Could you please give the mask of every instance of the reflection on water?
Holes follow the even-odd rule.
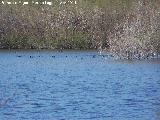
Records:
[[[94,120],[159,120],[160,118],[159,110],[160,106],[160,64],[159,60],[128,61],[114,61],[110,58],[106,56],[99,56],[96,52],[90,51],[65,52],[61,53],[49,51],[40,51],[42,52],[34,51],[4,51],[0,53],[0,120],[21,120],[25,119],[32,120],[83,120],[87,119]]]

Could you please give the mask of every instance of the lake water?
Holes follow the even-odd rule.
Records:
[[[156,60],[127,61],[113,60],[109,57],[105,56],[100,56],[96,51],[67,51],[62,53],[53,51],[1,51],[0,54],[0,120],[160,120],[160,61],[155,59]]]

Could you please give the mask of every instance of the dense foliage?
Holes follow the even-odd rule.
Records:
[[[106,50],[111,52],[115,56],[121,58],[128,58],[126,59],[136,58],[140,59],[149,57],[159,53],[160,51],[160,9],[158,0],[153,0],[152,2],[149,0],[139,0],[138,2],[133,0],[77,0],[75,5],[75,1],[67,0],[63,1],[51,0],[53,4],[51,6],[42,4],[45,1],[41,0],[39,5],[34,4],[35,0],[28,0],[29,5],[22,5],[23,2],[19,3],[20,0],[12,0],[12,2],[16,2],[19,4],[14,4],[10,5],[6,4],[0,4],[0,44],[0,48],[11,48],[28,49],[32,48],[37,49],[93,49]],[[5,0],[2,1],[6,2]]]

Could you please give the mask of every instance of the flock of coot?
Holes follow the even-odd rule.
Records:
[[[91,58],[95,58],[100,56],[103,57],[107,57],[109,55],[90,55]],[[30,58],[39,57],[39,58],[44,56],[29,56],[31,55],[27,56]],[[22,55],[17,55],[16,57],[20,58],[24,56]],[[57,58],[56,57],[55,55],[53,55],[49,57],[53,58]],[[67,56],[63,56],[66,58],[70,57],[66,55]],[[78,56],[75,56],[75,58],[78,58]],[[80,58],[83,59],[83,57]]]

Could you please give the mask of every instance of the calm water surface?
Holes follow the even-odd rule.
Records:
[[[1,51],[0,54],[0,120],[160,120],[160,61],[156,60],[134,61],[115,61],[106,56],[106,57],[98,55],[98,53],[93,51],[73,51],[60,53],[51,51]]]

